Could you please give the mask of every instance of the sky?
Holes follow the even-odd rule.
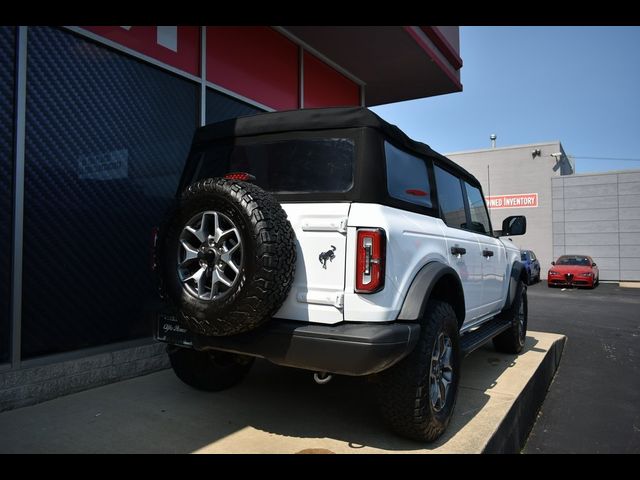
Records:
[[[560,140],[567,155],[575,157],[577,173],[630,169],[640,169],[640,27],[460,27],[460,55],[463,61],[461,72],[462,92],[380,106],[371,108],[383,118],[399,127],[412,138],[426,143],[440,153],[489,148],[491,143],[489,137],[494,132],[497,136],[496,147]],[[591,159],[582,157],[637,159],[633,161]]]

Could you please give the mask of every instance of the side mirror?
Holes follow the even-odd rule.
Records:
[[[509,236],[522,235],[526,233],[526,217],[521,215],[514,216],[510,216],[504,219],[502,223],[502,235]]]
[[[592,266],[596,266],[598,265],[594,262],[593,264],[592,262]]]
[[[551,265],[555,265],[555,261],[553,261],[552,260]]]

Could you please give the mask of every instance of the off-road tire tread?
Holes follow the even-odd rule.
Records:
[[[452,415],[456,400],[460,374],[460,354],[457,319],[452,306],[443,301],[431,300],[427,306],[418,342],[411,354],[394,366],[380,373],[376,383],[378,404],[385,423],[394,431],[404,437],[423,442],[431,442],[438,438],[446,429]],[[454,382],[449,397],[449,405],[439,412],[446,413],[446,418],[436,418],[432,412],[428,392],[433,344],[442,325],[448,323],[450,332],[456,332],[450,337],[454,345]]]
[[[526,295],[527,288],[524,284],[524,282],[520,282],[514,303],[509,309],[499,314],[503,318],[508,318],[511,322],[511,326],[505,331],[493,338],[494,348],[499,352],[511,354],[519,354],[523,349],[524,345],[520,343],[519,336],[519,330],[516,315],[521,301],[525,301],[525,315],[528,316],[528,312],[527,293]],[[528,318],[525,322],[525,330],[528,323]]]

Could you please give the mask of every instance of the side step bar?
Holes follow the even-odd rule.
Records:
[[[466,356],[481,346],[490,339],[506,330],[512,325],[510,320],[497,317],[483,324],[476,329],[470,331],[462,335],[460,339],[460,343],[463,356]]]

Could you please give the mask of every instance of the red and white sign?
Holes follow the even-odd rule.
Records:
[[[502,195],[486,197],[487,205],[489,209],[506,208],[534,208],[538,207],[538,193],[527,193],[525,194],[518,194]]]
[[[200,28],[196,26],[81,26],[86,30],[162,62],[166,64],[193,75],[199,75],[200,56]]]

